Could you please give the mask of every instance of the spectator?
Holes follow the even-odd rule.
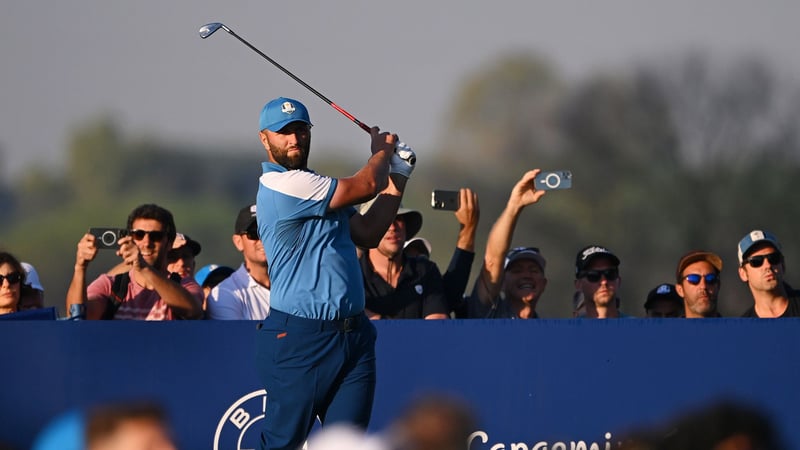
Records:
[[[445,394],[426,394],[412,400],[404,409],[400,416],[393,421],[387,433],[390,442],[394,444],[390,448],[408,450],[468,450],[469,437],[477,429],[477,418],[472,406],[461,398]]]
[[[590,245],[580,250],[576,256],[576,273],[575,288],[581,292],[584,300],[585,318],[623,318],[628,316],[620,312],[618,292],[621,282],[619,271],[620,260],[607,248],[597,245]]]
[[[719,256],[711,252],[695,250],[683,255],[679,261],[676,272],[676,283],[675,288],[678,295],[683,299],[684,309],[684,317],[689,318],[704,318],[721,317],[718,311],[718,297],[721,286],[720,276],[722,268],[722,261]]]
[[[194,274],[195,281],[203,288],[204,298],[203,308],[205,312],[207,308],[207,298],[213,288],[232,274],[235,270],[233,268],[216,264],[210,264],[203,267]]]
[[[364,314],[364,286],[355,247],[374,248],[395,218],[407,180],[413,169],[416,158],[412,151],[399,143],[396,135],[371,128],[371,155],[366,164],[351,177],[337,179],[320,175],[308,169],[311,133],[311,124],[306,107],[296,100],[277,98],[265,104],[260,117],[260,138],[269,158],[264,163],[257,196],[257,225],[270,267],[271,293],[270,314],[261,324],[257,342],[257,369],[270,398],[265,413],[261,438],[262,448],[296,449],[307,437],[317,415],[323,424],[347,423],[366,429],[370,419],[376,380],[375,342],[377,330]],[[377,199],[363,216],[352,207],[368,201],[377,195]]]
[[[426,258],[407,258],[403,251],[406,239],[415,236],[421,228],[423,220],[421,213],[415,210],[400,208],[393,223],[389,227],[377,247],[366,250],[359,260],[363,276],[365,295],[365,312],[370,319],[399,319],[404,318],[445,319],[449,317],[450,309],[446,302],[442,277],[436,264]],[[362,208],[366,212],[372,204],[368,203]]]
[[[84,409],[73,409],[55,418],[39,432],[32,447],[33,450],[174,450],[176,446],[170,432],[166,414],[160,406],[154,403],[136,402],[105,404]]]
[[[678,318],[683,316],[683,300],[676,292],[675,285],[664,283],[658,285],[649,292],[644,306],[647,318]]]
[[[469,318],[537,318],[536,306],[547,285],[547,280],[544,275],[545,259],[536,247],[519,247],[508,251],[519,216],[524,208],[539,201],[546,192],[535,188],[534,179],[541,170],[535,169],[525,173],[512,190],[505,208],[493,225],[488,236],[483,265],[469,300]]]
[[[156,320],[193,319],[202,318],[202,290],[191,277],[170,276],[166,268],[167,249],[171,248],[176,235],[175,226],[172,214],[168,210],[153,204],[145,204],[134,209],[129,216],[127,223],[128,235],[119,239],[117,253],[130,268],[128,272],[113,276],[106,274],[101,275],[87,286],[86,272],[90,263],[96,257],[98,248],[95,244],[95,236],[86,233],[78,243],[74,273],[67,294],[66,308],[71,312],[71,304],[85,309],[86,319],[123,319]]]
[[[714,402],[684,412],[660,426],[637,429],[622,439],[619,448],[625,450],[783,450],[788,448],[769,415],[759,409],[744,403],[726,400]]]
[[[447,269],[442,276],[443,280],[445,295],[452,316],[459,318],[468,318],[468,302],[463,298],[468,283],[475,254],[474,249],[476,232],[480,213],[477,194],[467,188],[460,188],[459,207],[454,213],[459,225],[459,230],[455,249]],[[425,238],[415,237],[405,243],[404,250],[406,256],[419,256],[430,258],[431,245]]]
[[[244,261],[234,273],[212,289],[208,297],[208,315],[210,319],[233,320],[262,320],[269,315],[270,305],[270,280],[268,272],[268,264],[262,242],[259,238],[256,217],[256,205],[251,205],[241,209],[236,218],[232,240],[234,245],[242,254]]]
[[[22,265],[26,273],[25,282],[21,287],[21,293],[19,305],[19,310],[37,309],[44,308],[44,289],[40,281],[39,275],[34,266],[26,262],[21,262]]]
[[[738,245],[738,258],[740,266],[738,270],[740,279],[747,284],[753,297],[754,305],[744,313],[742,317],[776,318],[800,316],[800,298],[795,290],[788,290],[784,280],[785,266],[780,244],[773,234],[764,230],[753,230],[742,238]]]
[[[94,408],[88,413],[85,435],[88,450],[174,450],[176,446],[171,435],[166,414],[159,405],[150,403],[105,404]]]
[[[193,277],[196,269],[196,258],[200,253],[202,248],[200,243],[190,238],[189,236],[182,233],[176,233],[176,237],[171,249],[168,251],[167,260],[168,265],[167,270],[171,273],[178,273],[182,278],[187,277]]]
[[[0,314],[9,314],[19,311],[20,298],[22,286],[26,280],[25,276],[26,274],[25,270],[21,263],[10,253],[2,251],[0,254]]]

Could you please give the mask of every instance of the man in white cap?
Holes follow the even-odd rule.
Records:
[[[37,272],[33,265],[26,262],[21,263],[26,273],[25,280],[25,284],[21,290],[18,308],[19,310],[38,309],[44,307],[44,289],[41,283]]]
[[[775,235],[765,230],[753,230],[742,238],[738,244],[737,251],[740,266],[738,270],[740,280],[747,284],[753,297],[754,305],[744,313],[743,317],[769,318],[800,317],[800,298],[792,291],[790,295],[784,281],[785,265],[781,247]]]

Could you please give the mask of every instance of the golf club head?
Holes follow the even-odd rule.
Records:
[[[218,29],[223,27],[223,23],[214,22],[216,23],[209,23],[203,26],[199,29],[199,33],[200,37],[204,39],[208,37],[218,30]]]

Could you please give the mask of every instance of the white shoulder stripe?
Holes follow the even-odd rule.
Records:
[[[292,197],[316,201],[323,200],[327,195],[331,185],[332,179],[312,172],[297,170],[292,170],[285,172],[268,172],[261,175],[259,182],[266,187],[272,190]]]

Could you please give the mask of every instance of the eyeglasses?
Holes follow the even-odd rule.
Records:
[[[150,231],[140,230],[130,230],[130,234],[134,240],[140,241],[144,239],[145,235],[149,236],[150,241],[160,241],[166,237],[166,232],[159,230]]]
[[[715,273],[705,274],[707,275],[693,274],[689,274],[682,277],[692,285],[697,285],[704,279],[707,284],[715,284],[719,282],[719,275]]]
[[[239,233],[242,235],[246,236],[248,239],[253,240],[260,240],[260,237],[256,228],[250,228],[244,233]]]
[[[5,282],[3,281],[8,281],[9,285],[13,285],[18,283],[21,281],[22,275],[18,272],[14,272],[4,275],[0,275],[0,286]]]
[[[619,275],[618,269],[614,268],[609,269],[601,270],[590,270],[579,272],[578,278],[586,278],[590,282],[595,283],[600,281],[602,276],[608,281],[614,281],[618,279]]]
[[[765,255],[752,256],[746,259],[743,264],[748,263],[754,268],[757,268],[762,266],[765,259],[769,262],[771,266],[777,265],[782,261],[782,257],[781,253],[775,252]]]

